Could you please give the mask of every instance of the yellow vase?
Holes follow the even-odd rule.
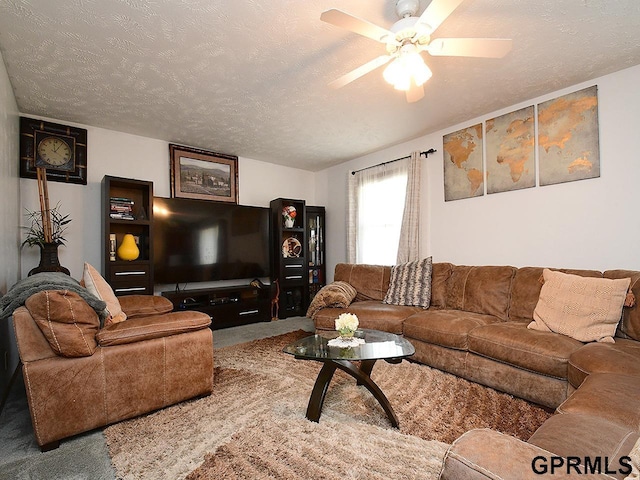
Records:
[[[139,257],[140,252],[138,247],[132,234],[125,234],[121,243],[117,250],[118,257],[122,260],[130,261],[135,260]]]

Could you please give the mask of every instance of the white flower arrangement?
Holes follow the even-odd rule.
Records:
[[[343,313],[336,318],[335,323],[335,329],[342,335],[352,335],[357,330],[359,323],[357,316],[355,314],[347,313]]]

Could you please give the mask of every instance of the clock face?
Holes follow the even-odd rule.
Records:
[[[74,168],[72,143],[58,136],[46,136],[39,141],[37,148],[37,163],[41,164],[46,167],[56,168],[62,170],[73,170]]]

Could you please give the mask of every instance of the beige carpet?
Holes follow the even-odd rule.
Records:
[[[126,479],[168,479],[185,478],[188,474],[190,479],[319,479],[370,478],[374,479],[437,478],[446,445],[469,429],[488,427],[525,439],[549,416],[547,412],[526,402],[428,367],[404,361],[396,366],[378,361],[371,375],[388,397],[400,420],[400,431],[392,428],[382,409],[365,388],[356,386],[352,378],[338,371],[329,387],[320,422],[316,424],[305,419],[307,402],[320,366],[317,362],[297,360],[281,352],[283,346],[309,333],[300,331],[280,336],[216,350],[215,355],[216,366],[214,392],[211,396],[173,406],[157,412],[108,427],[105,432],[113,464],[119,477]]]

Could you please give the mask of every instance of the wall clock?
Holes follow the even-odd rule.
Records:
[[[87,184],[87,130],[25,117],[20,117],[20,176],[24,178],[36,178],[36,167],[42,167],[46,169],[48,180],[68,183]]]

